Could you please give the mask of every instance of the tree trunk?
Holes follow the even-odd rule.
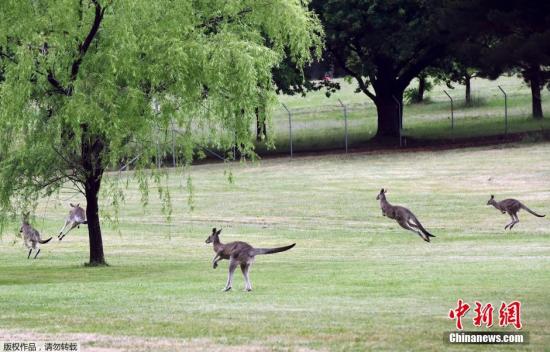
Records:
[[[267,130],[266,126],[265,115],[262,119],[260,116],[260,108],[257,107],[255,110],[256,120],[256,127],[257,131],[256,136],[256,140],[259,142],[263,140],[267,135]]]
[[[98,196],[100,189],[102,176],[104,169],[102,163],[102,155],[104,148],[104,143],[102,137],[89,131],[88,125],[81,124],[82,133],[81,148],[82,166],[86,174],[86,178],[84,186],[87,203],[86,213],[88,225],[89,242],[90,250],[90,259],[88,265],[93,266],[106,265],[104,257],[102,238],[99,216]]]
[[[424,101],[424,96],[426,84],[426,76],[422,74],[423,75],[419,75],[418,80],[419,80],[418,89],[418,95],[416,103],[420,103]]]
[[[400,136],[401,120],[402,94],[393,94],[383,95],[379,93],[377,95],[376,101],[378,120],[378,128],[376,138],[379,139],[397,140]],[[393,96],[397,97],[397,101],[393,100]]]
[[[540,66],[536,65],[528,73],[529,77],[529,81],[531,89],[532,99],[532,114],[533,118],[538,119],[544,118],[543,117],[542,105],[541,98],[541,75]]]
[[[104,253],[103,249],[102,236],[99,217],[98,197],[100,182],[95,182],[87,182],[85,191],[87,204],[86,213],[88,226],[90,257],[88,265],[92,266],[105,265]]]
[[[466,75],[465,78],[465,102],[466,106],[471,106],[472,103],[471,98],[471,77],[468,75]]]

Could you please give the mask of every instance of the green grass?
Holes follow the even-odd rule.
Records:
[[[495,81],[477,78],[472,81],[472,94],[474,105],[469,107],[464,104],[464,86],[456,85],[452,91],[444,85],[436,85],[432,91],[426,94],[429,103],[405,105],[403,109],[404,121],[404,135],[419,139],[441,139],[489,136],[504,134],[504,101],[502,93],[498,88],[499,85],[508,93],[509,132],[513,133],[546,130],[550,128],[550,120],[546,118],[542,120],[531,119],[531,96],[529,87],[518,77],[502,77]],[[374,136],[377,126],[376,108],[371,100],[364,94],[354,92],[356,83],[349,84],[340,79],[342,89],[328,98],[321,92],[312,92],[305,97],[297,96],[281,96],[280,101],[288,106],[292,112],[293,128],[293,146],[295,150],[310,150],[344,148],[344,121],[343,112],[338,99],[347,105],[349,114],[348,119],[349,145],[353,147],[364,143]],[[281,107],[274,110],[272,132],[276,141],[275,150],[279,152],[286,152],[289,148],[288,116],[285,110]],[[548,115],[550,110],[550,92],[544,88],[542,92],[543,111]],[[450,106],[448,97],[444,93],[444,89],[453,97],[455,106],[454,114],[455,122],[454,129],[451,129]],[[259,146],[260,155],[270,152],[263,146]]]
[[[185,178],[174,172],[169,177],[175,214],[172,223],[167,223],[160,213],[160,202],[152,195],[148,208],[142,209],[136,183],[130,182],[119,230],[104,226],[105,253],[111,267],[95,268],[82,267],[88,256],[86,229],[75,230],[62,241],[45,244],[38,260],[28,260],[20,239],[13,237],[18,225],[12,224],[0,242],[0,339],[20,338],[47,339],[53,336],[82,341],[84,348],[112,348],[116,350],[242,350],[343,351],[386,350],[438,351],[452,347],[443,343],[443,333],[454,329],[454,323],[446,316],[459,297],[471,304],[476,300],[497,306],[503,301],[521,300],[524,330],[530,333],[530,345],[520,347],[484,346],[483,350],[542,350],[550,345],[550,304],[548,298],[550,260],[550,220],[520,212],[520,223],[511,231],[502,230],[509,218],[484,204],[492,193],[498,198],[517,197],[538,212],[549,213],[550,195],[550,143],[432,152],[364,154],[267,160],[254,164],[199,165],[191,168],[195,190],[195,211],[190,211],[186,204]],[[226,278],[227,260],[214,271],[211,267],[212,249],[204,243],[212,227],[223,227],[222,241],[243,240],[260,247],[298,243],[290,252],[258,257],[250,275],[255,291],[244,293],[241,273],[236,274],[233,292],[220,293]],[[429,245],[382,215],[375,197],[381,187],[389,188],[388,201],[410,207],[436,238]],[[53,234],[60,228],[71,194],[63,194],[40,203],[34,223],[43,234]],[[223,172],[230,169],[236,181],[229,184]],[[464,322],[466,330],[472,330],[472,311]],[[470,350],[471,346],[456,346],[454,350]],[[69,201],[83,202],[76,196]]]

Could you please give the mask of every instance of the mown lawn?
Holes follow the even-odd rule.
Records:
[[[483,350],[543,350],[550,345],[550,303],[548,299],[550,259],[550,224],[548,218],[537,218],[521,211],[520,222],[512,231],[503,231],[510,218],[485,205],[490,196],[518,198],[538,212],[550,214],[550,143],[510,145],[445,151],[365,154],[264,160],[254,164],[216,164],[193,166],[194,211],[187,206],[186,176],[172,170],[168,180],[175,212],[170,224],[163,218],[153,185],[149,204],[144,210],[136,184],[131,178],[118,229],[104,225],[105,252],[110,268],[83,268],[88,255],[86,229],[75,230],[62,241],[45,244],[38,260],[27,260],[22,241],[14,236],[18,225],[9,225],[0,242],[0,340],[64,338],[81,341],[84,350],[141,350],[164,351],[182,350],[297,351],[318,350],[341,351],[392,350],[438,351],[453,347],[443,343],[443,334],[454,329],[454,323],[446,316],[460,298],[472,305],[476,300],[498,306],[503,301],[521,300],[524,329],[530,334],[530,345],[518,347],[484,346]],[[251,273],[253,292],[243,292],[242,274],[236,273],[233,292],[221,293],[227,274],[227,260],[214,271],[211,267],[212,249],[204,243],[212,227],[223,227],[222,241],[244,240],[261,247],[298,243],[290,252],[258,257]],[[388,201],[410,207],[436,238],[429,244],[382,216],[375,197],[381,187],[389,188]],[[61,227],[69,201],[85,203],[77,196],[66,192],[41,202],[34,223],[42,233],[53,235]],[[465,330],[473,330],[471,311],[464,320]],[[453,350],[469,350],[472,346],[457,346]],[[228,170],[234,175],[234,183],[228,182]],[[103,195],[105,208],[109,209],[107,197]],[[489,331],[502,330],[497,325]]]

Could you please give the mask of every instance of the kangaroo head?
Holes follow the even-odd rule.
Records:
[[[218,238],[218,237],[222,230],[223,229],[218,230],[215,228],[212,229],[212,234],[206,239],[205,243],[209,244],[210,243],[214,242],[219,239]]]
[[[79,208],[80,207],[80,203],[76,204],[76,205],[72,203],[70,203],[70,206],[73,208]]]
[[[487,205],[494,205],[496,202],[494,198],[494,195],[491,195],[489,201],[488,199]]]
[[[386,190],[382,188],[380,191],[381,192],[377,195],[376,200],[385,199],[385,193],[387,193],[387,188]]]
[[[30,213],[28,212],[24,212],[22,215],[22,220],[23,224],[28,224],[29,217]]]
[[[20,228],[19,233],[22,233],[23,231],[23,226],[28,225],[29,225],[28,218],[29,220],[29,212],[24,212],[22,215],[22,226]]]

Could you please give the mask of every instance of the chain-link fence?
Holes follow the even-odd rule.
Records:
[[[546,130],[550,130],[550,118],[534,119],[531,90],[518,80],[504,80],[480,88],[472,87],[468,99],[463,85],[452,89],[445,86],[437,87],[425,95],[424,102],[412,104],[405,102],[400,106],[402,117],[402,137],[427,140],[449,140],[501,135],[505,137],[517,133]],[[351,103],[336,96],[316,106],[304,106],[294,101],[284,103],[273,113],[271,134],[275,140],[275,150],[268,150],[260,143],[257,150],[260,154],[274,152],[279,153],[312,152],[320,150],[340,150],[344,152],[352,148],[363,145],[376,134],[377,126],[377,111],[374,103],[365,96],[363,101],[358,101],[356,96]],[[542,111],[550,117],[550,92],[543,88],[540,100]]]
[[[500,136],[505,137],[524,132],[550,130],[550,118],[533,118],[533,101],[530,89],[522,81],[515,79],[503,79],[496,82],[480,86],[472,85],[468,98],[463,85],[452,89],[446,86],[437,86],[424,96],[424,102],[412,104],[405,102],[399,106],[402,117],[402,145],[405,146],[410,139],[423,140],[451,140]],[[361,93],[355,94],[349,92],[337,93],[327,99],[318,93],[317,99],[295,97],[284,99],[273,111],[271,122],[266,126],[269,142],[260,138],[255,142],[258,155],[283,154],[291,156],[295,153],[313,152],[326,150],[346,152],[353,148],[364,147],[377,132],[377,109],[373,102]],[[158,155],[155,161],[157,167],[177,165],[182,149],[178,144],[178,137],[182,133],[173,125],[172,133],[164,137],[163,153]],[[222,160],[232,160],[236,154],[235,150],[218,150],[210,144],[206,143],[199,148],[205,156]],[[545,115],[550,117],[550,90],[541,90],[540,106]],[[254,138],[257,126],[255,121],[250,127]],[[131,166],[134,160],[127,160],[128,166],[122,165],[123,170]]]

